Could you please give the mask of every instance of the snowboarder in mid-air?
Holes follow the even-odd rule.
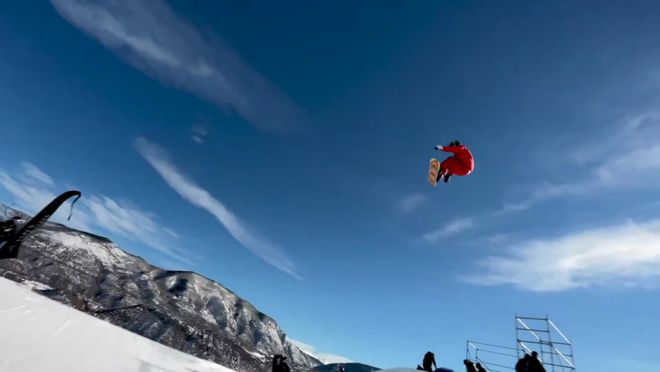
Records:
[[[452,153],[455,154],[441,162],[434,158],[430,159],[429,182],[435,187],[440,180],[443,180],[447,184],[453,175],[462,176],[469,175],[474,169],[474,159],[472,154],[469,149],[458,141],[452,141],[448,146],[436,145],[434,149]]]

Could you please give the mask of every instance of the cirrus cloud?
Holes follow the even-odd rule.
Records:
[[[206,37],[193,26],[179,17],[163,0],[140,1],[50,0],[58,13],[73,25],[91,36],[131,65],[147,75],[164,83],[191,93],[224,109],[233,111],[260,129],[275,131],[289,130],[301,124],[303,111],[263,76],[249,67],[230,47],[215,37]]]
[[[461,278],[471,283],[488,286],[503,285],[511,285],[521,289],[540,292],[558,291],[601,286],[657,287],[660,279],[660,219],[639,223],[629,221],[623,224],[590,229],[567,234],[557,237],[528,240],[512,246],[507,254],[490,256],[478,262],[478,271]]]
[[[185,200],[197,207],[205,210],[216,218],[225,228],[233,238],[246,248],[269,264],[294,278],[301,279],[300,275],[296,272],[295,264],[289,259],[284,251],[260,236],[252,230],[221,202],[187,176],[171,163],[167,154],[163,149],[143,138],[138,138],[135,142],[135,148],[142,156],[158,173],[169,186],[173,189]]]
[[[176,241],[178,237],[174,231],[164,226],[157,216],[140,208],[130,201],[123,199],[116,199],[100,194],[84,193],[84,197],[80,199],[72,219],[67,221],[68,210],[61,208],[51,217],[53,221],[63,223],[80,230],[91,232],[99,230],[109,233],[113,236],[119,236],[144,245],[179,261],[190,264],[190,252],[185,252],[177,246]],[[17,171],[15,177],[0,169],[0,186],[8,192],[17,206],[29,213],[36,213],[56,197],[65,187],[56,182],[52,177],[32,163],[22,162],[22,171]]]
[[[439,240],[453,235],[458,234],[469,229],[474,228],[474,220],[471,218],[460,218],[449,222],[440,228],[434,231],[427,233],[423,235],[423,239],[431,243],[435,242]]]

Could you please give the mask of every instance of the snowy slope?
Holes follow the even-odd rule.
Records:
[[[0,260],[0,276],[19,282],[30,282],[41,294],[145,337],[189,354],[244,372],[261,372],[270,368],[270,360],[274,354],[285,354],[294,370],[306,371],[322,362],[305,354],[289,340],[276,321],[219,283],[192,272],[164,270],[124,251],[108,239],[53,223],[48,223],[23,241],[18,259]]]
[[[12,372],[50,371],[55,372],[86,372],[90,371],[101,372],[133,371],[138,372],[192,371],[205,372],[232,372],[232,370],[162,345],[32,292],[29,288],[5,279],[0,280],[0,371]]]

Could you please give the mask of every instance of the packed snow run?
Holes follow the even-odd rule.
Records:
[[[177,371],[218,372],[234,372],[230,369],[195,357],[165,346],[49,299],[32,291],[27,287],[6,279],[0,278],[0,343],[0,371],[25,372],[40,372],[44,371],[61,372],[115,372],[119,371],[132,372],[173,372]]]

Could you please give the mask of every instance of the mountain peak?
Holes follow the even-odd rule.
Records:
[[[288,340],[276,321],[219,283],[194,272],[188,271],[165,270],[147,263],[144,259],[126,252],[108,239],[49,222],[25,240],[18,259],[0,261],[0,274],[18,281],[37,283],[33,290],[148,338],[187,353],[242,371],[262,371],[269,368],[272,354],[285,354],[293,368],[306,370],[321,364],[319,360],[304,353]]]

